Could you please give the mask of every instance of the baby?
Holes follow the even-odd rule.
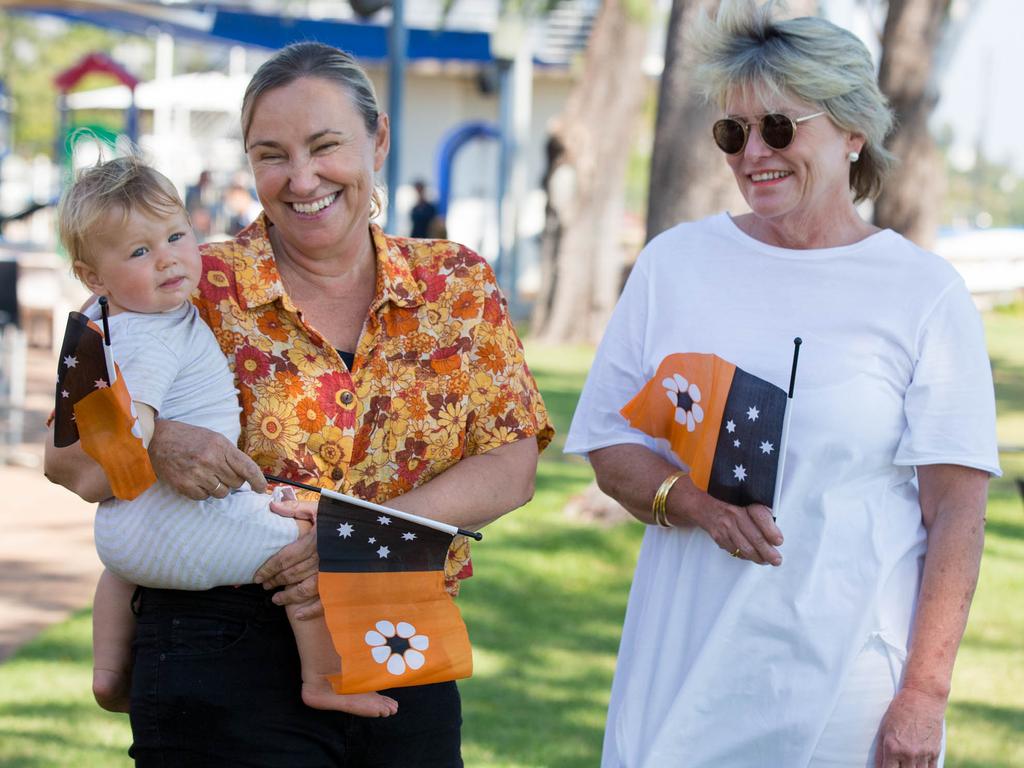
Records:
[[[106,161],[84,171],[64,194],[59,213],[60,237],[72,260],[76,276],[96,295],[108,298],[111,345],[137,413],[144,443],[148,445],[156,418],[176,420],[218,431],[236,444],[240,433],[238,401],[232,374],[214,337],[189,300],[201,276],[201,259],[185,208],[168,179],[135,157]],[[96,550],[105,566],[93,601],[94,693],[101,706],[112,711],[128,711],[131,647],[135,625],[130,603],[135,586],[195,591],[250,582],[260,564],[309,529],[309,522],[276,515],[268,508],[272,497],[243,488],[222,499],[191,501],[159,481],[131,502],[110,498],[99,505],[95,525]],[[307,706],[381,718],[397,713],[397,702],[378,693],[335,695],[327,678],[341,667],[323,620],[297,621],[290,605],[288,613],[301,660],[302,698]]]

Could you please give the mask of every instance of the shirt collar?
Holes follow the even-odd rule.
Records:
[[[235,250],[234,266],[239,302],[244,308],[249,309],[274,302],[280,298],[286,298],[286,292],[277,267],[268,233],[269,221],[262,212],[256,220],[236,236],[239,247]],[[414,307],[424,303],[424,298],[410,267],[407,252],[411,247],[386,235],[378,225],[371,223],[370,228],[377,264],[375,298],[369,310],[375,313],[388,302],[401,307]]]
[[[376,312],[388,301],[397,306],[404,307],[415,307],[423,303],[424,299],[417,281],[410,268],[408,254],[413,248],[408,241],[399,241],[386,235],[378,225],[372,223],[370,227],[377,260],[377,282],[375,298],[371,306],[371,312]]]

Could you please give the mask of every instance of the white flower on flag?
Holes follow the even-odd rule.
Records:
[[[414,626],[407,622],[398,622],[397,625],[387,620],[380,620],[375,625],[375,629],[368,631],[363,639],[370,648],[373,659],[380,664],[386,664],[388,672],[397,676],[404,674],[408,669],[417,670],[423,666],[426,660],[423,652],[429,648],[429,636],[417,634]]]
[[[698,424],[703,421],[704,413],[699,403],[701,399],[701,392],[697,385],[689,383],[686,378],[677,373],[662,380],[662,384],[670,401],[675,408],[675,420],[682,425],[686,426],[688,432],[693,432]]]

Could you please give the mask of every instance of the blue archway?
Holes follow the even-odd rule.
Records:
[[[439,145],[436,162],[436,175],[438,190],[438,212],[440,216],[446,217],[451,189],[451,172],[455,154],[470,141],[481,139],[494,140],[500,141],[501,134],[499,128],[494,124],[481,121],[471,121],[456,126],[446,134]]]

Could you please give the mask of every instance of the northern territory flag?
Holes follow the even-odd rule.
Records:
[[[403,519],[392,510],[338,494],[321,493],[317,515],[317,543],[320,561],[319,590],[334,647],[341,658],[341,673],[330,678],[336,694],[348,694],[468,678],[472,672],[472,654],[467,631],[453,599],[444,589],[444,565],[454,534]]]
[[[667,440],[675,454],[688,466],[693,484],[720,500],[739,506],[757,503],[772,507],[777,479],[787,398],[784,390],[737,367],[713,354],[681,353],[667,356],[660,364],[655,374],[621,412],[630,425],[653,437]]]
[[[82,313],[70,312],[59,359],[55,401],[54,442],[55,447],[66,447],[81,439],[83,450],[103,467],[115,497],[125,500],[133,499],[150,487],[156,479],[137,426],[128,391],[116,365],[109,362],[101,330]]]

